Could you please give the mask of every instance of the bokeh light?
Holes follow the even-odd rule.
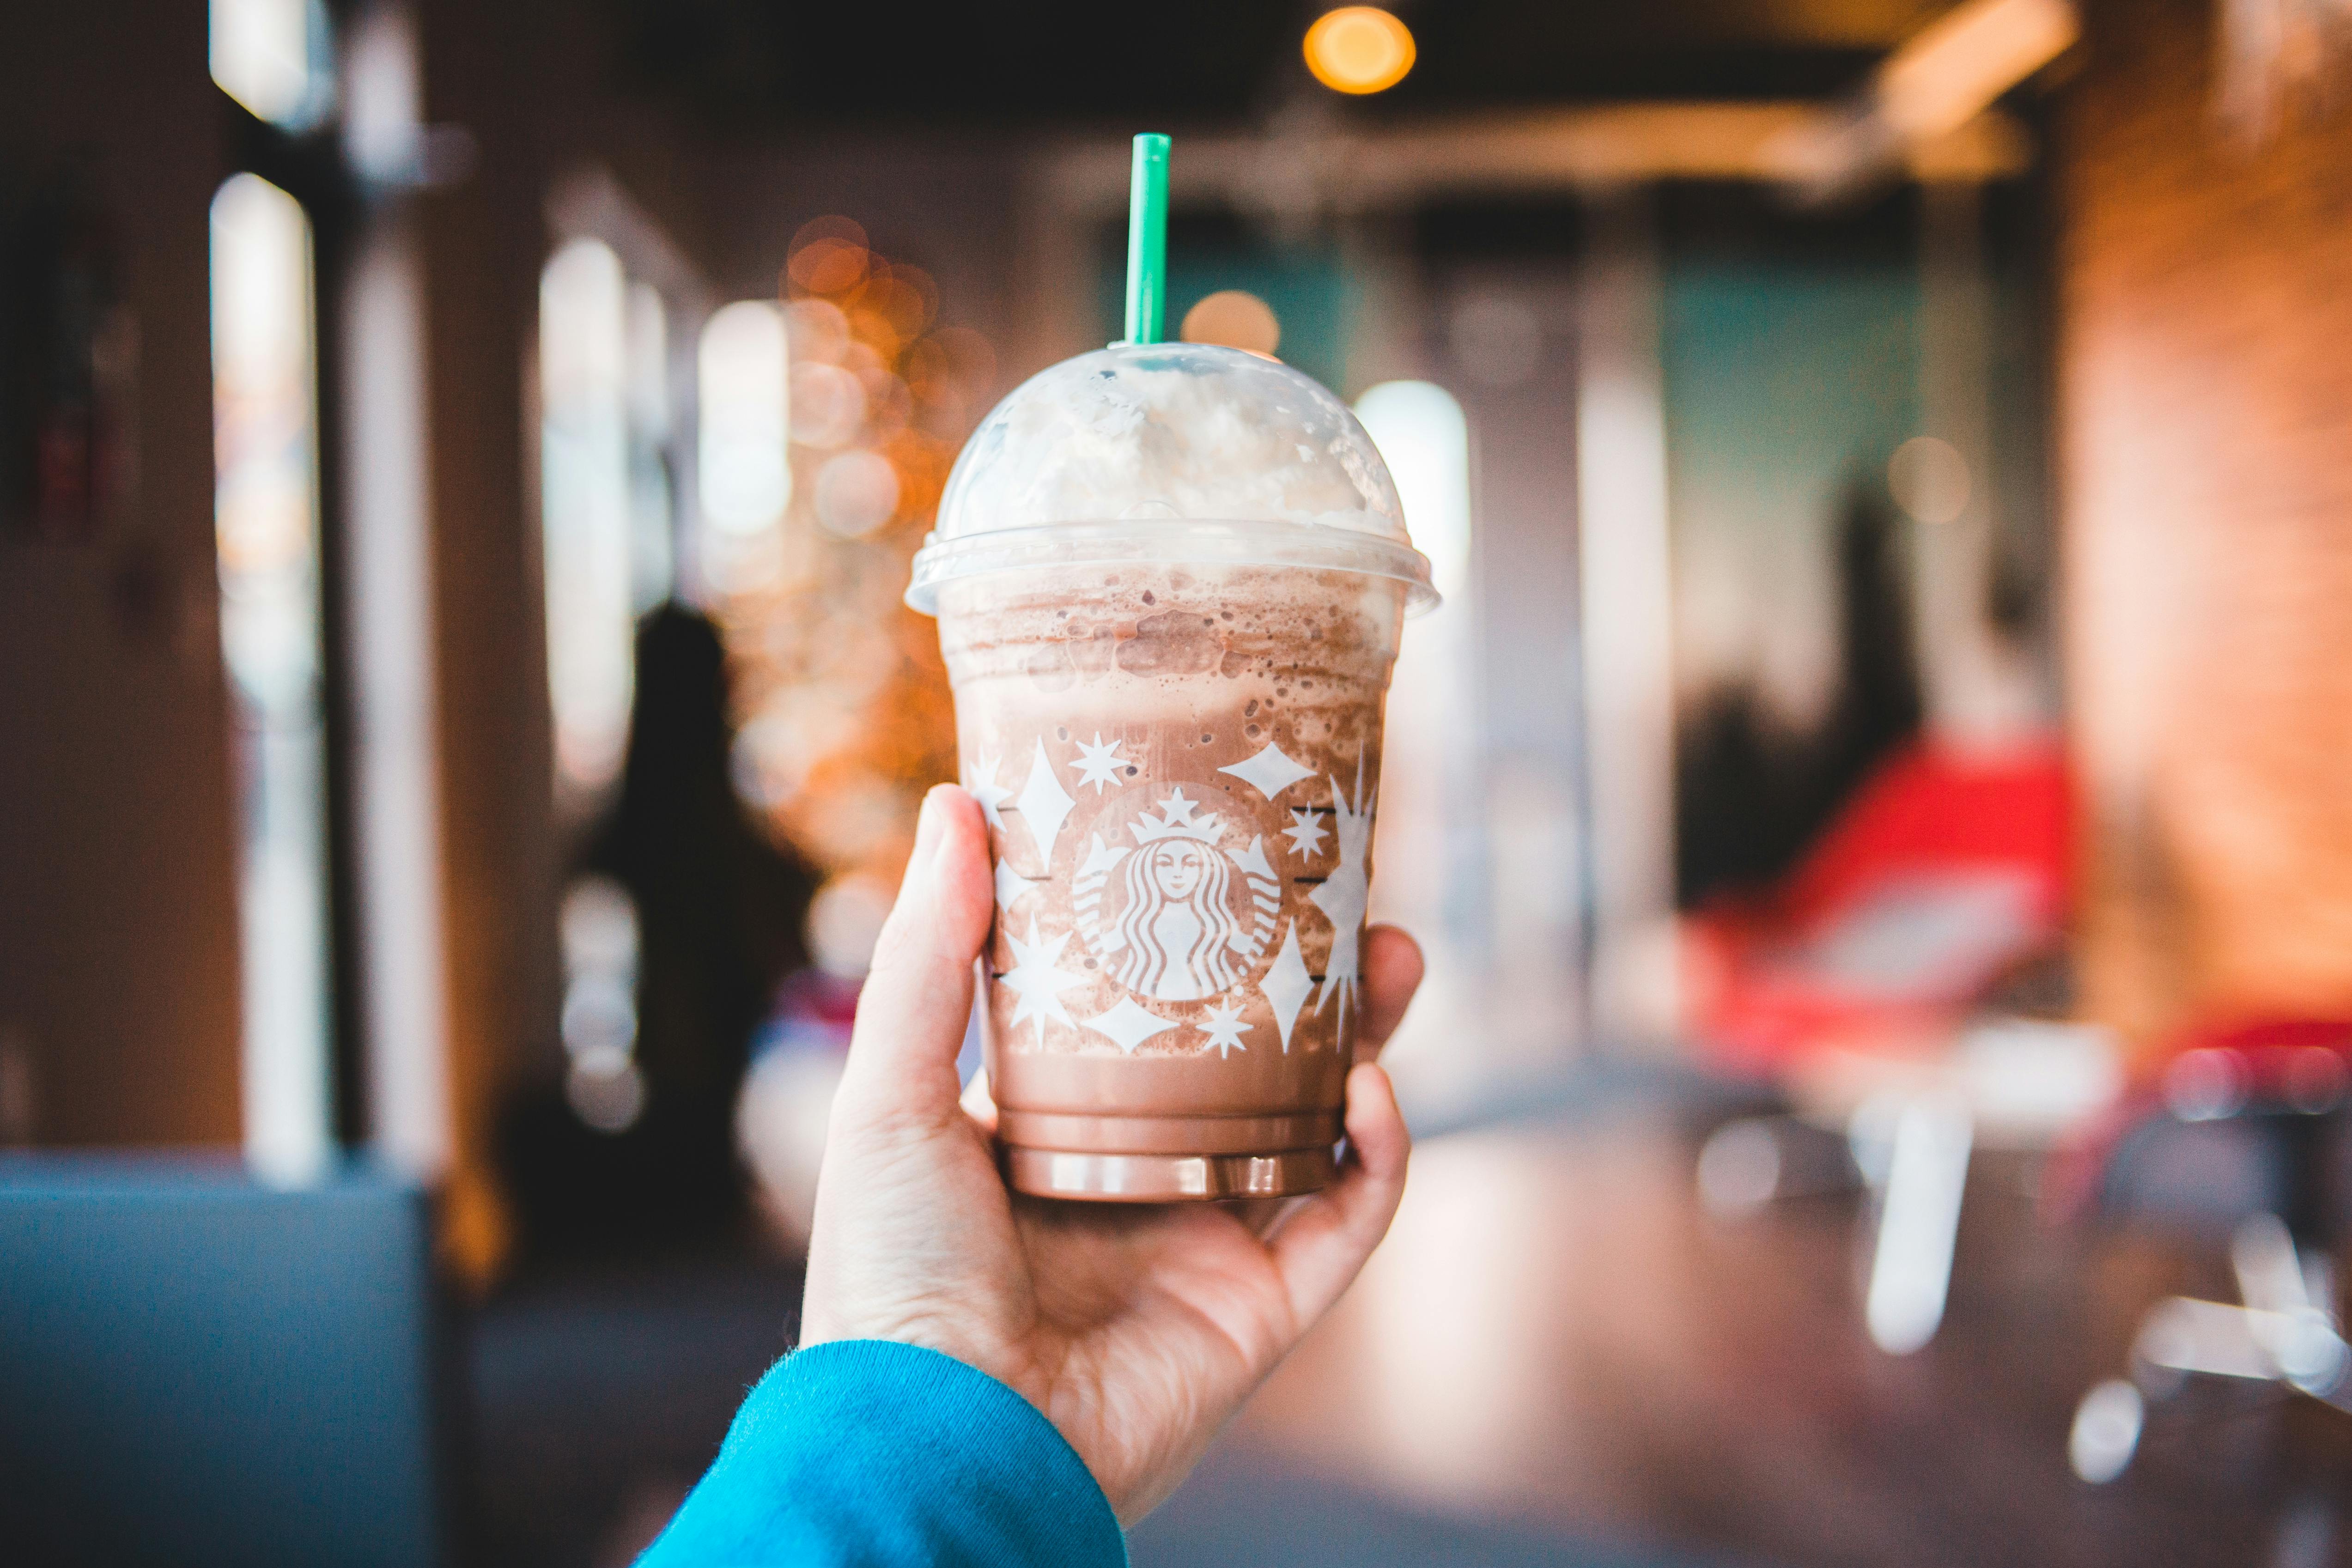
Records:
[[[792,370],[790,434],[795,443],[821,449],[838,448],[855,438],[866,423],[866,395],[858,377],[836,363],[811,363],[795,364]]]
[[[1951,444],[1932,437],[1917,437],[1905,442],[1895,451],[1887,466],[1890,492],[1905,512],[1924,524],[1940,524],[1955,521],[1965,510],[1972,489],[1968,462]]]
[[[1242,289],[1219,290],[1203,298],[1185,314],[1179,332],[1184,342],[1223,345],[1272,358],[1281,338],[1280,323],[1274,310],[1265,300]]]
[[[984,336],[965,327],[940,325],[941,290],[928,271],[891,258],[859,222],[835,215],[801,226],[787,253],[775,314],[789,356],[785,460],[794,481],[760,570],[717,584],[711,603],[727,637],[737,677],[736,789],[778,833],[828,873],[876,876],[895,886],[924,787],[953,775],[951,712],[933,626],[899,602],[909,559],[935,507],[955,451],[995,393],[996,355]]]
[[[806,921],[806,937],[812,960],[822,972],[843,980],[862,980],[869,969],[880,932],[895,900],[896,888],[886,879],[865,873],[852,873],[830,879],[813,899]]]
[[[1374,94],[1395,85],[1409,73],[1416,58],[1416,46],[1409,28],[1394,15],[1374,6],[1356,5],[1339,8],[1323,15],[1308,29],[1303,44],[1307,65],[1318,81],[1334,90],[1353,95]]]
[[[561,1015],[561,1034],[569,1061],[565,1081],[566,1097],[584,1123],[603,1132],[619,1132],[634,1123],[645,1107],[646,1083],[634,1058],[638,1031],[635,994],[640,956],[639,920],[634,900],[622,884],[606,876],[592,875],[574,879],[565,892],[559,923],[566,982]]]
[[[793,239],[786,270],[789,284],[815,296],[833,296],[855,289],[866,276],[870,260],[865,230],[851,219],[824,216],[803,226]]]
[[[860,449],[842,453],[828,460],[818,473],[814,501],[818,522],[829,531],[843,538],[863,538],[887,523],[898,508],[900,489],[898,474],[887,458],[874,450]]]

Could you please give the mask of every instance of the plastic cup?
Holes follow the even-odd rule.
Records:
[[[1298,1194],[1329,1182],[1362,1002],[1361,959],[1386,691],[1406,613],[1436,602],[1384,465],[1345,405],[1298,372],[1233,349],[1163,344],[1118,346],[1063,363],[1020,387],[981,425],[950,476],[936,530],[917,559],[908,603],[936,616],[955,699],[962,778],[988,816],[998,912],[986,953],[985,1053],[1007,1180],[1022,1193],[1098,1200],[1160,1201]]]

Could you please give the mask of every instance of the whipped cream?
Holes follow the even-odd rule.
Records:
[[[936,541],[1040,525],[1165,521],[1272,521],[1311,524],[1409,544],[1397,489],[1371,439],[1341,400],[1301,372],[1241,351],[1207,344],[1124,345],[1076,356],[1040,373],[1010,394],[977,428],[953,467],[933,531]]]

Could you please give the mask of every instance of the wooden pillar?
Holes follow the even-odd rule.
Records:
[[[479,1276],[497,1266],[509,1238],[492,1167],[497,1108],[530,1051],[552,1036],[555,1014],[551,783],[537,527],[529,509],[537,488],[526,469],[524,375],[543,253],[542,177],[528,138],[517,21],[478,7],[425,0],[417,6],[426,121],[467,127],[479,153],[466,181],[419,199],[415,223],[423,266],[434,653],[439,729],[445,940],[446,943],[449,1136],[444,1240],[453,1261]]]
[[[16,484],[0,495],[0,1143],[235,1145],[239,1133],[239,996],[235,813],[215,569],[208,208],[227,172],[221,98],[208,79],[202,5],[13,7],[0,71],[0,204],[47,192],[70,199],[93,223],[120,294],[105,326],[121,395],[111,495],[83,522],[37,522]],[[17,292],[0,304],[17,328],[58,320],[52,303]]]

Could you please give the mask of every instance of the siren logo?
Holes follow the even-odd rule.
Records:
[[[1130,991],[1163,1001],[1195,1001],[1221,995],[1249,979],[1272,939],[1280,908],[1280,884],[1256,837],[1244,852],[1229,847],[1225,822],[1186,796],[1181,786],[1126,826],[1129,843],[1109,842],[1096,833],[1072,887],[1074,908],[1089,946],[1110,975]]]
[[[1079,758],[1058,760],[1038,736],[1020,789],[1000,781],[1006,756],[989,750],[967,760],[963,777],[998,840],[993,879],[1008,967],[990,972],[997,994],[1011,998],[1003,1024],[1014,1033],[1034,1023],[1031,1045],[1045,1049],[1050,1026],[1103,1037],[1129,1055],[1149,1040],[1183,1037],[1222,1057],[1251,1050],[1253,990],[1270,1015],[1276,1048],[1288,1054],[1305,1012],[1334,1018],[1328,1039],[1344,1042],[1346,1016],[1360,1004],[1360,932],[1365,914],[1374,801],[1360,759],[1352,793],[1326,773],[1331,805],[1305,805],[1318,774],[1269,742],[1249,760],[1217,770],[1240,779],[1265,799],[1282,870],[1272,862],[1246,797],[1192,798],[1183,784],[1139,780],[1116,740],[1074,741]],[[1053,871],[1066,831],[1087,837],[1066,884]],[[1328,924],[1323,964],[1310,971],[1302,942]],[[1075,940],[1092,956],[1084,970],[1062,967]],[[1146,1004],[1212,1003],[1187,1016]],[[1285,882],[1307,890],[1285,910]],[[1083,805],[1094,813],[1075,828],[1069,820]],[[1128,993],[1106,1007],[1108,986]]]

